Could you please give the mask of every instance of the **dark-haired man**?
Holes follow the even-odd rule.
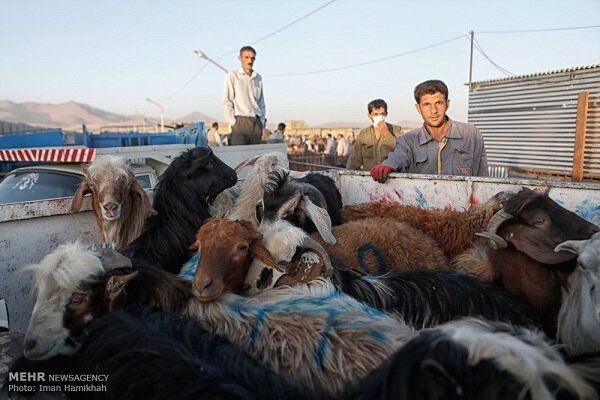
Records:
[[[414,91],[417,110],[424,120],[423,126],[409,132],[397,139],[394,150],[389,154],[387,160],[371,169],[371,174],[374,180],[383,183],[391,171],[410,173],[441,175],[489,176],[486,153],[482,135],[474,125],[451,120],[446,114],[449,105],[448,92],[447,86],[440,80],[430,80],[417,85]]]
[[[401,128],[386,122],[387,113],[388,107],[385,101],[381,99],[376,99],[368,103],[368,117],[371,122],[370,126],[361,130],[358,135],[354,144],[350,150],[346,168],[356,170],[360,169],[369,170],[374,166],[385,160],[393,149],[397,139],[401,134]]]
[[[266,110],[264,98],[262,77],[252,68],[256,58],[256,51],[251,46],[245,46],[240,49],[239,57],[241,68],[226,74],[224,82],[224,93],[223,97],[225,121],[231,125],[230,145],[252,144],[260,144],[262,135],[266,120]]]

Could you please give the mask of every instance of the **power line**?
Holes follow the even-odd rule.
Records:
[[[489,62],[501,72],[508,77],[509,76],[515,76],[515,74],[502,67],[493,61],[485,52],[482,47],[477,40],[477,39],[474,38],[474,43],[475,47]]]
[[[252,45],[253,45],[273,36],[278,33],[294,25],[304,19],[326,7],[338,0],[331,0],[323,5],[308,13],[297,19],[278,29],[250,43]],[[237,49],[221,55],[216,58],[220,58],[237,52]]]
[[[172,94],[166,98],[162,99],[163,103],[170,100],[191,84],[194,79],[199,75],[201,71],[205,69],[208,64],[207,60],[204,63],[190,79],[182,86]]]
[[[396,58],[419,52],[425,50],[445,44],[467,36],[464,34],[459,35],[459,36],[416,49],[390,56],[378,59],[355,64],[331,68],[325,69],[306,72],[287,73],[279,74],[263,74],[263,76],[277,77],[288,76],[294,76],[307,75],[330,72],[354,68],[386,61]]]
[[[570,27],[554,28],[536,29],[514,30],[509,30],[487,31],[476,31],[477,34],[493,34],[516,33],[523,33],[540,32],[561,31],[570,30],[589,29],[600,28],[600,25],[594,25],[592,26],[586,26]]]
[[[273,36],[278,33],[288,28],[304,19],[328,6],[338,0],[332,0],[302,16],[282,27],[250,43],[251,44],[255,44],[268,38]],[[206,66],[208,62],[205,62],[201,68],[181,87],[171,95],[161,101],[167,101],[173,98],[193,82],[200,73]],[[237,49],[217,57],[220,58],[234,53],[238,51]]]

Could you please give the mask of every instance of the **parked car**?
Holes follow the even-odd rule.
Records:
[[[72,196],[84,177],[84,173],[82,169],[82,164],[63,164],[59,163],[19,168],[8,173],[0,183],[0,204],[15,203],[52,199]],[[148,165],[132,164],[137,181],[151,196],[158,180],[155,170]]]

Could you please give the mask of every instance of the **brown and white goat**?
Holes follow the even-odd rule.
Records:
[[[215,300],[226,291],[240,290],[253,259],[257,258],[277,271],[284,272],[274,262],[272,256],[262,243],[262,236],[249,221],[233,221],[226,219],[211,219],[203,224],[197,233],[195,243],[190,247],[201,253],[192,288],[194,296],[200,300],[208,302]]]
[[[98,157],[90,166],[84,167],[85,177],[75,193],[71,205],[71,212],[80,211],[84,194],[92,193],[92,204],[97,224],[101,232],[103,241],[107,243],[115,243],[120,248],[125,247],[142,233],[145,218],[156,213],[153,209],[147,194],[137,181],[131,168],[124,158],[120,157],[107,155]]]
[[[557,317],[561,304],[561,293],[577,264],[577,255],[564,251],[554,252],[555,247],[566,240],[584,240],[590,238],[600,228],[559,205],[548,196],[523,188],[520,192],[513,194],[503,201],[503,207],[491,218],[486,231],[481,233],[488,241],[467,251],[453,260],[454,268],[470,272],[485,280],[497,282],[516,295],[526,297],[542,318],[546,332],[551,336],[555,334]]]

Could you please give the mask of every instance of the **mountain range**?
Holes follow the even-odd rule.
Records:
[[[30,102],[18,103],[8,100],[0,100],[0,121],[30,125],[43,128],[61,128],[65,130],[71,130],[80,131],[83,124],[92,131],[98,131],[101,127],[118,126],[126,126],[159,125],[159,119],[145,117],[141,115],[123,115],[102,110],[83,103],[72,101],[57,104]],[[165,125],[173,125],[172,122],[194,122],[202,120],[209,124],[213,121],[220,121],[218,119],[200,112],[194,112],[175,120],[165,121]],[[368,121],[356,122],[335,121],[316,125],[313,127],[322,128],[352,127],[356,128],[368,126]],[[413,121],[403,121],[397,122],[391,121],[403,127],[414,127],[421,124]],[[267,125],[275,127],[276,125],[270,123]]]
[[[61,128],[67,130],[75,130],[80,131],[83,123],[91,130],[97,130],[101,127],[108,126],[117,126],[152,125],[160,123],[158,119],[145,117],[141,115],[126,115],[109,112],[85,104],[72,101],[57,104],[32,102],[18,103],[7,100],[0,100],[0,121],[12,123],[20,123],[45,128]],[[201,120],[209,122],[216,119],[200,112],[194,112],[183,117],[169,122],[195,122]],[[165,121],[166,126],[169,121]]]

